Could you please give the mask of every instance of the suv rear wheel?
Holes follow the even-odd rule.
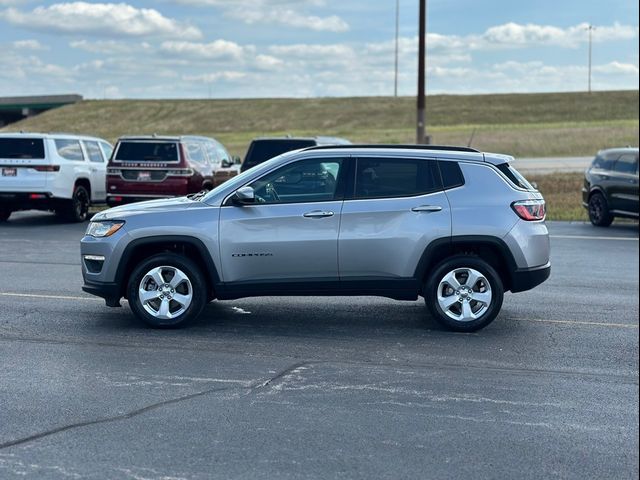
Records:
[[[589,219],[594,226],[607,227],[613,222],[614,217],[610,213],[606,199],[601,193],[595,193],[589,198],[588,209]]]
[[[86,221],[89,213],[90,199],[89,193],[85,187],[81,185],[76,185],[71,200],[66,202],[60,209],[55,211],[57,214],[66,220],[73,222],[81,222]]]
[[[154,256],[141,262],[133,271],[127,289],[127,296],[130,307],[135,315],[149,325],[155,327],[176,327],[181,326],[196,318],[201,312],[205,305],[207,298],[207,291],[204,278],[198,267],[190,259],[175,254],[167,253]]]
[[[424,289],[424,296],[426,304],[430,312],[440,324],[448,328],[462,332],[470,332],[478,330],[486,326],[494,320],[501,308],[503,300],[504,288],[500,277],[493,267],[483,260],[477,257],[469,255],[459,255],[447,259],[437,266],[426,282]]]

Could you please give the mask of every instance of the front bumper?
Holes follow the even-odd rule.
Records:
[[[538,267],[523,269],[518,269],[511,273],[511,292],[515,293],[529,290],[544,282],[549,278],[551,271],[551,266],[549,261],[548,263],[542,266]]]
[[[112,307],[120,307],[120,298],[122,297],[120,287],[117,283],[102,283],[90,282],[85,280],[82,290],[85,292],[105,299],[106,305]]]

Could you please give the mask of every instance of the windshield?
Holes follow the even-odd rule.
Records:
[[[178,148],[176,142],[131,141],[121,141],[116,152],[115,160],[120,161],[133,161],[140,162],[144,161],[163,162],[178,162]]]
[[[0,158],[11,159],[45,159],[44,148],[44,143],[42,139],[38,138],[0,138]]]

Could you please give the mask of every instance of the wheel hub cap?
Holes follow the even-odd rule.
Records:
[[[442,311],[449,317],[457,321],[466,322],[476,320],[486,313],[491,303],[492,297],[491,287],[485,276],[477,270],[469,268],[459,268],[449,272],[443,277],[438,286],[437,301]]]
[[[152,269],[144,275],[139,285],[138,295],[140,303],[147,313],[159,319],[174,319],[185,313],[193,300],[193,292],[190,280],[184,272],[172,266],[160,266]]]

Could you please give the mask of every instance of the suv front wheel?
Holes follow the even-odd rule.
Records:
[[[201,312],[205,305],[207,298],[207,291],[205,281],[200,270],[190,259],[175,254],[167,253],[154,256],[140,263],[133,271],[127,289],[127,298],[131,309],[136,316],[152,327],[176,327],[181,326],[196,318]]]
[[[438,322],[447,328],[462,332],[470,332],[478,330],[486,326],[494,320],[501,308],[503,300],[504,288],[500,277],[493,267],[483,260],[477,257],[469,255],[459,255],[446,260],[437,266],[426,282],[424,289],[424,298],[429,311]]]
[[[588,212],[590,221],[594,226],[605,227],[610,226],[614,218],[610,213],[606,199],[601,193],[596,192],[590,197],[588,205]]]

